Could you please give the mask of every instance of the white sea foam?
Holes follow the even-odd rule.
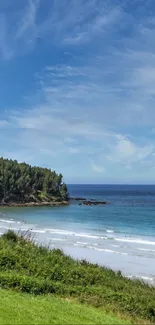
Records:
[[[117,248],[121,246],[117,245],[111,245],[112,247],[116,247]]]
[[[143,240],[137,238],[133,239],[135,238],[114,238],[114,240],[122,242],[134,243],[138,244],[155,245],[155,242],[151,241]]]
[[[124,253],[122,252],[116,251],[109,249],[99,248],[91,246],[87,246],[87,248],[96,250],[97,251],[101,251],[109,253],[112,253],[124,255],[128,255],[128,253]]]
[[[78,241],[76,242],[77,244],[88,245],[88,242],[82,242]]]
[[[141,276],[142,279],[145,280],[153,281],[153,278],[145,276]]]
[[[33,229],[29,230],[34,233],[45,233],[45,230]]]
[[[154,278],[146,276],[142,276],[138,275],[137,276],[131,275],[127,275],[124,277],[132,279],[141,279],[148,282],[153,282],[154,280]]]
[[[83,238],[81,237],[86,238],[98,239],[102,238],[101,237],[93,235],[85,234],[79,233],[75,233],[76,238],[77,237],[79,237]]]
[[[0,222],[8,223],[13,224],[11,223],[15,223],[15,221],[3,219],[0,219]]]
[[[52,234],[62,235],[69,236],[73,236],[81,238],[99,239],[99,240],[103,239],[107,239],[107,237],[105,236],[100,236],[84,233],[78,233],[71,231],[64,230],[60,229],[48,228],[44,228],[45,233],[46,232],[50,232]]]
[[[5,229],[8,230],[9,229],[14,230],[18,230],[19,232],[19,228],[11,227],[10,228],[8,224],[8,227],[1,225],[0,227],[1,229]]]
[[[115,251],[109,249],[97,248],[95,247],[94,249],[98,251],[102,251],[110,253],[115,253]]]
[[[75,235],[75,233],[70,231],[61,230],[50,229],[45,231],[49,231],[52,235],[52,232],[54,234],[67,235],[71,235],[71,236]]]
[[[50,228],[46,228],[46,231],[58,233],[67,233],[72,235],[73,234],[75,233],[72,231],[70,231],[63,229]]]
[[[102,239],[107,239],[107,237],[105,236],[98,236],[89,234],[81,233],[75,233],[74,235],[77,237],[84,238],[97,239],[101,240]]]
[[[114,231],[112,230],[108,230],[107,228],[106,232],[109,233],[114,233]]]
[[[105,239],[108,237],[102,237],[94,235],[83,233],[78,233],[70,231],[63,230],[57,229],[49,229],[50,233],[54,233],[64,235],[69,235],[82,238],[86,238],[99,239]]]
[[[137,250],[149,252],[155,252],[155,250],[148,249],[138,248],[137,249]]]
[[[52,238],[49,240],[56,241],[65,241],[65,239],[57,238]]]
[[[49,231],[52,234],[73,236],[81,238],[85,238],[98,239],[107,239],[107,237],[103,236],[99,237],[101,236],[99,236],[88,234],[82,233],[78,233],[70,231],[63,230],[57,229],[49,229],[45,231]]]
[[[9,229],[9,227],[1,226],[0,227],[0,228],[5,229]]]

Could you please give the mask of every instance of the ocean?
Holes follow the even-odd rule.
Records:
[[[150,284],[155,285],[155,186],[151,185],[72,185],[68,185],[69,192],[71,197],[82,197],[88,199],[103,200],[107,200],[108,204],[99,206],[80,206],[78,201],[74,201],[68,206],[62,207],[0,208],[0,234],[4,233],[7,229],[13,229],[16,231],[20,231],[30,230],[35,241],[51,248],[60,248],[67,254],[79,259],[85,259],[93,263],[97,263],[106,267],[121,271],[126,276],[132,278],[137,277],[149,282]]]

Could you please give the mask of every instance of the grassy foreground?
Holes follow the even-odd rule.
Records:
[[[132,320],[135,323],[155,323],[155,288],[149,286],[137,280],[133,281],[122,276],[120,272],[115,272],[109,269],[82,261],[76,261],[69,257],[64,255],[63,251],[57,250],[50,250],[44,247],[39,247],[32,242],[28,235],[18,235],[11,231],[0,237],[0,287],[7,289],[11,288],[14,290],[31,294],[36,295],[53,294],[53,296],[63,297],[64,299],[75,300],[79,303],[84,303],[93,307],[100,307],[101,310],[121,315],[121,318]],[[43,298],[38,298],[33,301],[38,301]],[[28,299],[33,299],[29,297]]]
[[[0,324],[34,324],[49,324],[47,325],[54,324],[109,324],[107,325],[116,324],[132,324],[128,321],[125,321],[116,316],[107,314],[100,310],[96,310],[95,308],[88,306],[83,305],[69,301],[49,295],[45,296],[35,296],[28,294],[18,293],[7,290],[0,290]]]

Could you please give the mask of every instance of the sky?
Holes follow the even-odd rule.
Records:
[[[50,168],[62,173],[66,183],[147,184],[155,184],[155,4],[154,0],[25,0],[0,0],[0,156],[15,159],[19,161]]]

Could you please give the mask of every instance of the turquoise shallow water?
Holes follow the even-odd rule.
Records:
[[[10,227],[16,231],[30,229],[36,241],[51,245],[51,248],[56,247],[62,248],[66,253],[78,258],[85,258],[93,262],[96,262],[114,269],[120,269],[126,276],[137,276],[154,283],[155,273],[155,186],[145,186],[87,185],[69,185],[69,191],[71,196],[76,197],[93,198],[97,200],[107,200],[109,204],[102,206],[79,206],[78,202],[74,201],[71,205],[66,207],[50,208],[1,208],[0,213],[0,232],[2,233]]]

